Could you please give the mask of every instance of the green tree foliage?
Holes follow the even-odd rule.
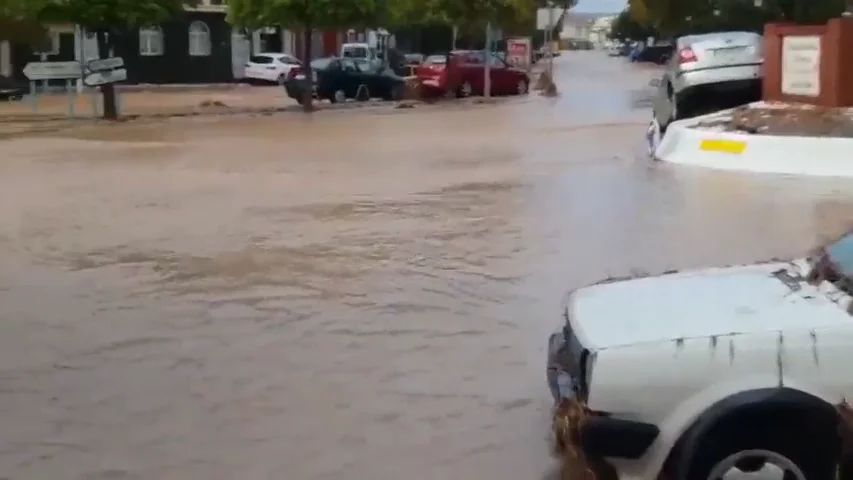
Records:
[[[743,30],[762,31],[765,23],[776,22],[803,24],[822,24],[831,18],[839,16],[845,9],[846,0],[763,0],[758,7],[753,0],[692,0],[688,2],[680,0],[629,0],[629,11],[632,18],[639,23],[657,32],[656,36],[664,38],[693,33],[700,33],[727,30]]]
[[[645,40],[650,36],[655,36],[656,32],[651,28],[643,24],[635,19],[627,9],[619,14],[613,22],[609,34],[609,38],[621,41],[636,41]]]
[[[37,19],[42,5],[39,0],[0,0],[0,40],[7,40],[16,42],[36,44],[44,42],[46,31]]]
[[[133,28],[159,24],[183,12],[186,6],[192,6],[197,3],[193,0],[46,0],[39,13],[40,20],[46,21],[75,23],[96,34],[100,58],[108,58],[113,47],[112,42],[116,35]],[[102,85],[104,119],[117,119],[117,111],[114,84]]]
[[[374,27],[408,13],[394,10],[396,0],[228,0],[228,21],[239,28],[256,29],[267,26],[279,26],[293,30],[302,31],[304,52],[303,56],[306,78],[310,79],[312,74],[310,64],[313,32],[318,29],[338,29],[352,27]],[[302,102],[305,111],[312,111],[313,107],[310,89],[306,88]]]

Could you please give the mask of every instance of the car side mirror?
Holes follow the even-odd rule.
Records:
[[[661,83],[661,80],[656,78],[651,80],[650,80],[648,85],[651,87],[660,87]]]

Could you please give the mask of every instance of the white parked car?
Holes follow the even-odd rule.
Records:
[[[251,56],[249,60],[245,65],[244,78],[249,80],[282,84],[293,76],[302,64],[300,61],[291,55],[283,53],[262,53]]]
[[[787,480],[836,480],[836,470],[841,454],[839,408],[853,397],[853,233],[849,233],[805,258],[794,261],[671,273],[653,277],[608,280],[571,292],[564,310],[565,326],[549,338],[547,369],[548,383],[557,405],[586,408],[582,422],[557,421],[555,427],[570,424],[572,446],[579,448],[598,467],[598,479],[624,479],[711,480],[735,478],[775,478]]]

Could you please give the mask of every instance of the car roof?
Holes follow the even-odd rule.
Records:
[[[278,52],[264,52],[262,53],[258,53],[252,56],[269,57],[275,58],[288,57],[292,57],[292,55],[286,53]]]

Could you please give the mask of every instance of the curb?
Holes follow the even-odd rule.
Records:
[[[716,131],[696,128],[697,124],[705,120],[722,117],[731,110],[689,119],[672,122],[654,152],[654,159],[680,165],[688,165],[719,170],[811,176],[838,177],[853,177],[853,138],[781,136]]]

